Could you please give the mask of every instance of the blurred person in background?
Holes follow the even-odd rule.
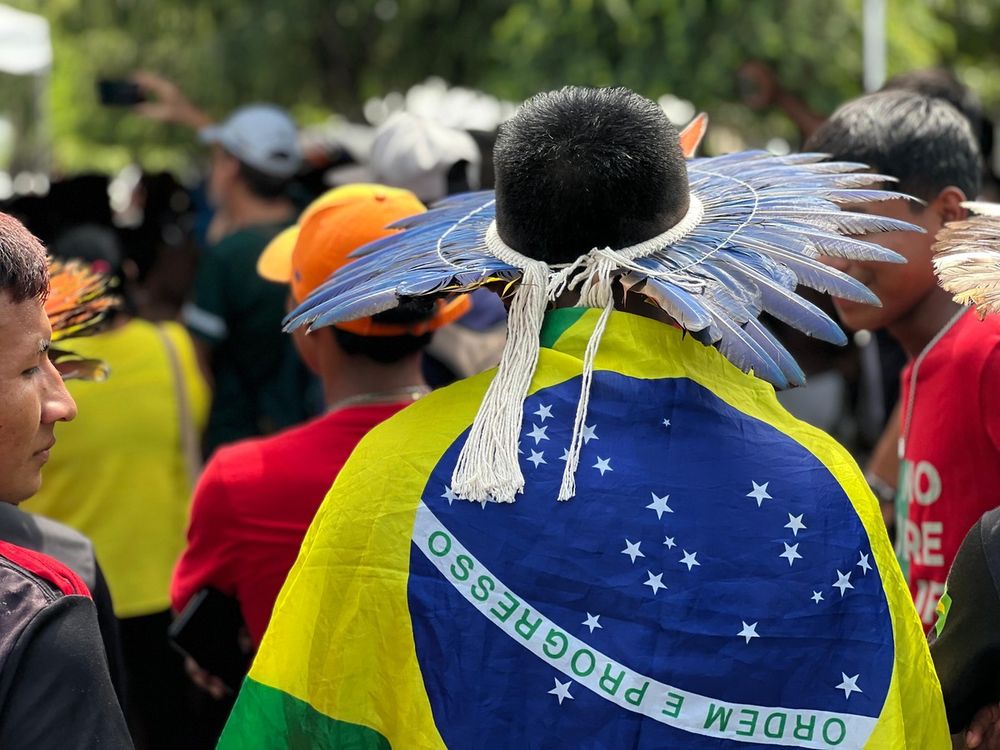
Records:
[[[1000,669],[1000,508],[994,508],[983,515],[966,535],[948,574],[945,592],[938,602],[934,627],[929,635],[931,652],[940,681],[950,726],[957,747],[994,749],[1000,747],[1000,693],[997,678]],[[959,304],[974,305],[979,320],[1000,314],[1000,204],[977,201],[965,205],[975,214],[964,221],[951,223],[936,236],[934,265],[941,285]],[[984,429],[1000,444],[1000,420],[986,418],[983,425],[971,425],[971,430]]]
[[[407,112],[397,112],[376,129],[367,165],[351,165],[330,170],[330,177],[335,184],[355,182],[372,182],[410,190],[428,206],[450,195],[480,189],[483,163],[480,147],[468,132],[443,125]],[[430,385],[437,387],[477,374],[497,364],[506,339],[506,310],[496,295],[484,289],[473,292],[469,297],[471,310],[454,324],[441,330],[427,348],[424,360],[424,372]]]
[[[981,165],[978,144],[967,119],[945,101],[902,90],[889,90],[857,99],[841,107],[810,137],[805,149],[832,155],[833,159],[867,163],[875,172],[898,179],[888,186],[919,199],[852,205],[851,210],[908,221],[926,230],[926,234],[887,232],[868,238],[907,257],[906,265],[829,259],[829,263],[869,286],[882,302],[882,308],[833,299],[842,322],[851,330],[888,330],[910,358],[901,376],[898,455],[902,465],[895,503],[897,553],[925,630],[930,629],[948,570],[965,535],[982,514],[1000,504],[1000,443],[991,425],[1000,418],[1000,322],[992,318],[980,326],[975,315],[937,285],[931,261],[934,236],[947,224],[964,219],[967,213],[962,203],[979,192]]]
[[[0,214],[0,367],[0,502],[4,508],[0,547],[0,596],[3,602],[3,637],[0,641],[0,746],[13,749],[132,748],[132,744],[112,682],[91,593],[75,571],[53,558],[17,545],[41,541],[45,552],[65,554],[68,546],[79,547],[79,540],[61,534],[45,543],[44,534],[52,528],[44,522],[16,531],[10,523],[13,507],[34,495],[42,484],[41,472],[55,443],[55,423],[74,419],[77,409],[48,353],[53,333],[43,303],[49,289],[46,254],[39,241],[11,216]],[[33,536],[40,527],[44,539]]]
[[[134,261],[137,267],[137,282],[134,297],[139,316],[154,321],[179,319],[182,307],[191,294],[199,254],[194,235],[195,209],[191,193],[169,172],[143,172],[132,190],[128,207],[116,217],[123,225],[119,231],[126,257]]]
[[[197,593],[209,587],[237,600],[254,650],[260,643],[280,589],[296,557],[309,524],[331,484],[359,440],[374,427],[430,391],[421,371],[421,354],[434,333],[468,309],[465,296],[444,304],[420,300],[397,310],[308,333],[297,331],[293,338],[302,359],[322,380],[327,414],[271,437],[252,439],[221,448],[208,463],[195,492],[187,545],[173,575],[172,596],[174,609],[182,612]],[[258,270],[265,278],[285,285],[293,308],[335,271],[350,263],[350,254],[360,246],[395,233],[386,226],[427,210],[411,191],[371,184],[340,186],[319,198],[304,213],[302,223],[279,235],[262,254]],[[221,697],[224,692],[219,682],[193,669],[197,680]]]
[[[179,323],[155,324],[133,316],[134,308],[130,298],[135,266],[125,260],[115,233],[103,227],[82,226],[65,233],[52,248],[55,256],[80,259],[117,279],[124,306],[111,319],[107,331],[77,341],[76,353],[103,358],[113,374],[105,383],[71,382],[69,388],[84,412],[60,437],[60,448],[47,467],[45,485],[25,509],[62,521],[92,539],[106,572],[120,626],[127,681],[127,709],[130,726],[138,747],[167,748],[180,746],[186,724],[177,720],[183,714],[187,684],[180,656],[168,645],[170,574],[183,546],[191,486],[199,464],[198,436],[205,422],[208,396],[189,336]]]
[[[194,336],[198,359],[213,389],[209,419],[202,445],[206,458],[220,445],[248,437],[268,434],[301,422],[315,413],[313,380],[297,358],[291,341],[281,331],[285,294],[281,286],[258,277],[255,263],[270,240],[293,222],[298,213],[287,191],[301,163],[296,126],[286,112],[272,105],[260,104],[241,107],[222,123],[214,126],[210,118],[188,101],[175,85],[153,74],[137,74],[134,79],[154,100],[138,106],[135,111],[142,116],[197,128],[201,141],[211,145],[211,165],[207,193],[217,212],[208,232],[209,245],[202,255],[195,278],[193,299],[184,307],[183,320]]]

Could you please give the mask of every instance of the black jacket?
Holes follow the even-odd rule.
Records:
[[[93,601],[85,595],[64,593],[54,579],[14,558],[4,555],[0,559],[0,664],[0,748],[7,750],[128,750],[133,747],[122,712],[110,680]]]
[[[0,540],[31,550],[43,553],[63,563],[76,573],[88,587],[96,608],[98,623],[107,658],[112,683],[121,704],[125,709],[125,675],[118,621],[115,617],[111,595],[102,571],[97,561],[92,543],[87,537],[73,529],[53,520],[23,511],[17,507],[6,503],[0,503]]]

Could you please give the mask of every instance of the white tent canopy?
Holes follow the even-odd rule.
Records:
[[[0,5],[0,72],[18,75],[43,74],[50,69],[52,61],[52,49],[48,21],[43,17],[15,9],[4,5]]]

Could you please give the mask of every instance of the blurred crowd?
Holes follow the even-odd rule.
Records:
[[[79,574],[93,595],[109,673],[108,695],[94,694],[95,747],[214,748],[316,511],[354,447],[368,431],[432,391],[496,367],[505,346],[507,313],[501,296],[484,287],[464,296],[429,301],[415,294],[390,312],[360,308],[352,323],[286,334],[283,323],[360,249],[451,195],[494,188],[494,133],[468,132],[405,112],[395,113],[369,135],[367,153],[357,154],[336,141],[304,141],[290,114],[271,104],[249,103],[215,123],[173,83],[153,73],[138,73],[133,80],[144,100],[123,113],[197,131],[207,169],[196,183],[165,173],[88,174],[54,180],[47,194],[15,197],[0,210],[19,219],[55,259],[76,260],[111,280],[117,303],[100,332],[74,341],[74,354],[105,361],[111,375],[105,381],[67,380],[76,416],[58,429],[37,493],[0,503],[5,512],[24,499],[10,525],[32,526],[25,539],[0,533],[0,538],[48,553]],[[956,440],[960,432],[928,415],[915,424],[913,400],[918,381],[950,366],[926,346],[948,331],[963,309],[940,302],[912,342],[893,335],[893,315],[918,304],[907,295],[930,275],[929,259],[912,277],[888,281],[843,267],[883,298],[881,318],[806,289],[803,296],[850,329],[847,347],[828,344],[766,315],[763,321],[787,347],[807,376],[807,385],[778,393],[783,408],[844,444],[861,468],[899,550],[924,632],[935,624],[949,569],[967,532],[1000,501],[1000,411],[983,411],[970,431],[965,468],[949,470],[905,453],[940,432]],[[888,81],[875,108],[843,109],[830,121],[783,87],[765,63],[753,61],[739,72],[747,106],[784,112],[799,128],[802,149],[870,165],[936,211],[926,247],[942,224],[964,218],[963,201],[998,196],[992,169],[993,127],[971,91],[946,69],[914,71]],[[940,131],[929,136],[957,144],[926,152],[926,143],[856,142],[872,118],[890,120],[913,95]],[[960,365],[1000,364],[996,324]],[[937,385],[939,409],[981,386],[970,376]],[[113,701],[122,707],[128,734],[119,734],[100,712]],[[36,747],[55,746],[39,732]]]

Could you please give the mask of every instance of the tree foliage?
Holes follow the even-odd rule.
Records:
[[[654,98],[670,92],[709,112],[717,124],[737,129],[755,143],[771,132],[793,136],[791,125],[775,113],[755,114],[739,103],[735,71],[749,58],[771,61],[784,85],[804,98],[817,112],[826,112],[861,90],[862,0],[476,0],[139,0],[7,0],[17,7],[45,15],[51,22],[56,59],[51,76],[51,128],[56,164],[65,169],[112,168],[134,158],[149,167],[178,166],[194,152],[191,134],[97,105],[93,83],[99,76],[121,76],[140,68],[158,71],[177,81],[194,100],[219,117],[240,103],[265,99],[288,106],[302,122],[317,121],[333,111],[358,119],[365,98],[405,88],[432,75],[514,100],[563,84],[624,84]],[[992,109],[1000,105],[1000,54],[993,33],[1000,18],[1000,0],[888,0],[889,73],[937,64],[952,64]],[[0,92],[14,85],[0,81]]]

